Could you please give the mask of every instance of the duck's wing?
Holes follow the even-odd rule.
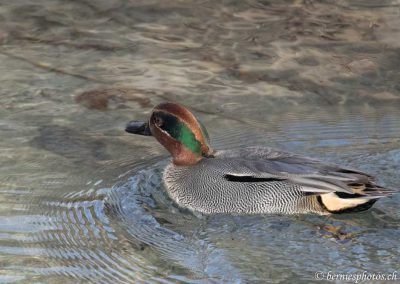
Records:
[[[248,147],[240,149],[236,149],[220,151],[220,155],[225,158],[240,158],[261,161],[275,161],[277,165],[281,163],[284,166],[291,172],[295,173],[298,171],[303,174],[308,171],[313,172],[317,169],[327,171],[338,171],[352,173],[357,173],[369,177],[372,181],[373,176],[358,170],[346,167],[341,167],[334,164],[322,162],[320,160],[295,154],[290,152],[286,152],[275,148],[254,146],[255,147]],[[292,168],[287,168],[291,165],[295,166]]]
[[[385,196],[395,191],[385,189],[375,184],[372,176],[366,173],[356,170],[322,162],[318,160],[270,148],[252,147],[239,150],[229,150],[220,154],[227,165],[226,179],[232,181],[244,181],[261,182],[284,181],[295,184],[300,186],[300,190],[305,192],[317,194],[333,192],[342,192],[346,194],[364,194],[364,190],[368,189],[374,195],[380,195]]]

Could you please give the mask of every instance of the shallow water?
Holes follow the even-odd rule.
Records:
[[[45,283],[76,282],[111,283],[184,283],[314,282],[316,272],[355,273],[400,273],[400,213],[399,209],[400,194],[377,202],[372,210],[358,214],[323,217],[310,215],[298,216],[200,216],[180,209],[166,197],[159,177],[168,160],[166,151],[151,137],[132,136],[123,132],[126,121],[147,118],[153,105],[165,100],[175,100],[192,107],[208,129],[215,148],[230,148],[251,145],[271,146],[358,168],[378,176],[381,183],[393,187],[399,186],[400,154],[400,68],[400,5],[398,1],[279,2],[269,1],[214,2],[148,1],[3,1],[0,5],[0,157],[0,282]]]

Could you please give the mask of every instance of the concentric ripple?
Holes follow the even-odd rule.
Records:
[[[186,269],[193,279],[186,279],[189,283],[196,280],[208,280],[231,281],[238,278],[237,272],[224,257],[224,252],[217,249],[200,238],[199,231],[204,225],[204,220],[193,215],[182,212],[168,198],[162,188],[160,177],[165,162],[152,168],[138,172],[128,183],[112,189],[106,203],[109,208],[109,213],[125,230],[124,236],[133,243],[137,243],[142,250],[150,249],[155,251],[159,254],[162,261],[168,261],[175,270]],[[179,280],[184,280],[180,275]]]

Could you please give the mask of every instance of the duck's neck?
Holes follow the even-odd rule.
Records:
[[[210,158],[214,158],[215,151],[209,148],[208,147],[208,152],[202,156],[195,154],[189,150],[185,148],[184,148],[175,155],[173,155],[173,164],[179,166],[188,166],[196,164],[202,160],[205,159]]]
[[[173,156],[173,164],[179,166],[188,166],[196,164],[203,159],[203,157],[199,155],[195,154],[189,150],[185,148],[179,151],[179,153],[174,153]]]

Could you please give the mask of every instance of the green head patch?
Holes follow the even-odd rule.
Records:
[[[180,120],[175,116],[168,113],[162,112],[154,113],[153,120],[156,125],[174,139],[178,141],[182,144],[188,149],[192,152],[198,155],[202,155],[201,144],[196,138],[193,132],[184,122]],[[206,137],[207,134],[203,135]]]

